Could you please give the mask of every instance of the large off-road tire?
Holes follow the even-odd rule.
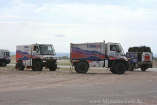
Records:
[[[35,71],[34,67],[31,67],[32,70]]]
[[[40,61],[36,61],[34,64],[34,66],[32,68],[36,71],[42,71],[43,67]]]
[[[49,70],[52,71],[56,71],[57,67],[57,65],[55,64],[50,66],[49,65]]]
[[[85,62],[79,62],[77,65],[76,63],[75,70],[77,73],[86,73],[88,71],[89,67],[87,63]]]
[[[16,65],[18,70],[23,71],[24,69],[23,62],[22,61],[18,61]]]
[[[5,61],[2,61],[1,65],[2,67],[6,67],[6,65],[7,65]]]
[[[117,74],[114,72],[114,68],[110,68],[110,70],[113,74]]]
[[[141,71],[146,71],[147,68],[145,67],[141,67]]]
[[[126,70],[126,68],[125,64],[120,62],[121,63],[116,63],[114,69],[114,73],[117,74],[124,74]]]

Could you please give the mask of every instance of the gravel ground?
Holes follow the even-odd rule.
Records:
[[[89,70],[87,74],[79,74],[74,71],[76,70],[72,70],[72,73],[69,68],[60,68],[53,72],[45,69],[46,70],[40,71],[34,71],[30,70],[18,71],[13,68],[13,66],[9,66],[5,68],[1,67],[0,70],[0,91],[19,90],[31,89],[50,88],[60,87],[67,86],[87,86],[99,84],[111,84],[119,82],[120,83],[130,82],[137,81],[141,82],[148,81],[157,81],[157,72],[148,71],[144,72],[143,72],[139,70],[135,70],[134,72],[128,71],[124,74],[120,75],[114,74],[113,75],[110,71],[102,69],[93,69],[95,68],[89,69]],[[155,67],[154,69],[150,69],[153,70],[157,70]]]

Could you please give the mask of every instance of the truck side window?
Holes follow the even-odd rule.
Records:
[[[33,51],[36,51],[36,47],[35,45]]]
[[[4,52],[4,54],[2,55],[10,56],[10,53],[8,52]]]
[[[38,51],[38,46],[34,46],[33,51]]]
[[[111,45],[110,47],[110,51],[116,51],[115,45]]]
[[[120,49],[118,45],[111,45],[110,47],[110,51],[116,51],[120,52]]]

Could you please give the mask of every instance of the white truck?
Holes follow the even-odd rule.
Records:
[[[135,69],[141,68],[142,71],[146,71],[146,69],[154,67],[153,66],[153,61],[152,63],[153,59],[153,54],[150,47],[145,46],[142,46],[138,47],[131,47],[129,48],[127,54],[126,52],[126,56],[129,60],[129,70],[132,71]]]
[[[78,73],[86,73],[88,71],[89,67],[101,67],[110,68],[111,72],[115,74],[121,74],[125,73],[125,72],[128,68],[128,61],[126,57],[125,56],[123,49],[119,43],[111,43],[100,42],[96,43],[85,43],[75,44],[71,43],[70,52],[70,61],[75,68],[75,71]]]
[[[6,49],[0,49],[0,66],[4,67],[11,62],[10,53],[10,51]]]
[[[48,68],[49,68],[50,71],[55,71],[57,68],[57,57],[55,55],[55,51],[53,45],[49,44],[32,44],[30,45],[20,45],[16,46],[16,69],[20,70],[24,70],[25,67],[27,67],[27,69],[31,69],[35,71],[42,71],[43,67]]]

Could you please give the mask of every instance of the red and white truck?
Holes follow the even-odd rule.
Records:
[[[0,49],[0,66],[4,67],[11,62],[10,53],[11,52],[7,49]]]
[[[115,74],[121,74],[125,73],[125,72],[128,68],[128,61],[126,57],[125,56],[123,49],[119,43],[111,43],[99,42],[97,43],[83,43],[77,44],[71,43],[70,52],[70,60],[72,64],[75,68],[75,71],[78,73],[86,73],[88,71],[89,67],[101,67],[110,68],[111,72]]]
[[[129,60],[129,70],[132,71],[135,69],[141,68],[142,71],[146,71],[146,69],[154,67],[153,66],[153,54],[150,47],[146,46],[141,46],[139,47],[131,47],[129,48],[127,54],[126,52],[126,56]]]
[[[49,44],[32,44],[30,45],[20,45],[16,46],[16,69],[20,70],[24,70],[25,66],[28,69],[32,68],[30,69],[37,71],[42,71],[43,67],[49,68],[50,71],[55,71],[57,68],[57,57],[55,55],[55,51],[53,47],[53,45]]]

